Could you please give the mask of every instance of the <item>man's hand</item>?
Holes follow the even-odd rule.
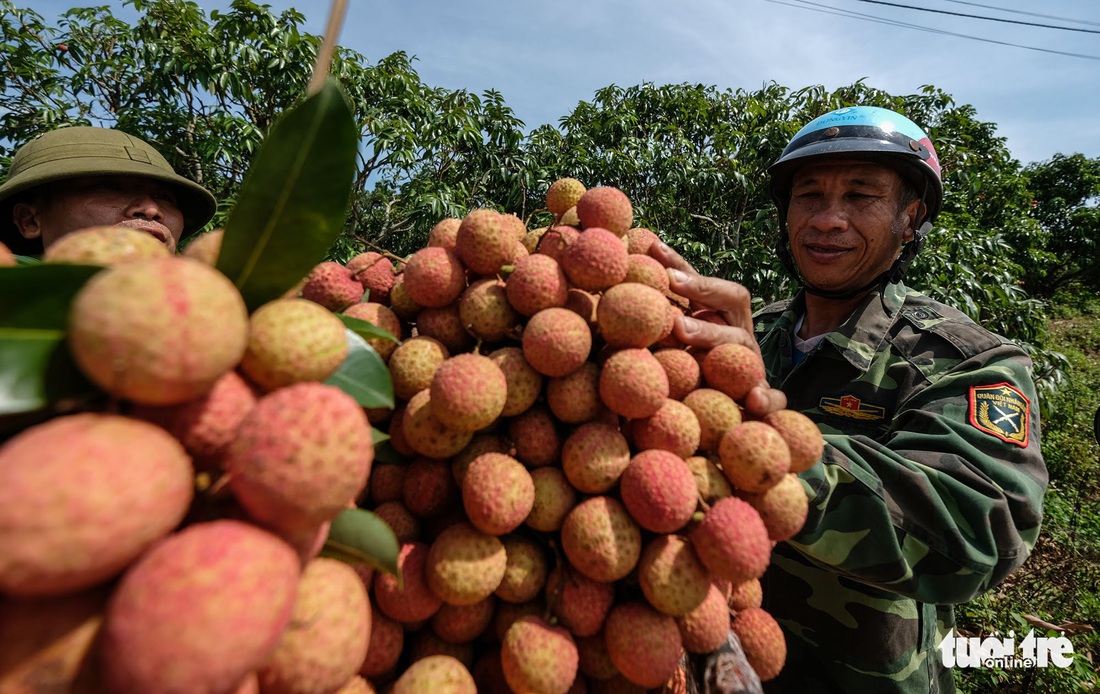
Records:
[[[684,316],[677,316],[672,333],[686,345],[708,349],[722,343],[736,343],[751,348],[759,354],[760,350],[754,336],[750,293],[743,285],[723,279],[701,275],[681,256],[669,246],[659,241],[650,245],[649,254],[667,268],[672,291],[688,299],[694,309],[712,309],[727,325]],[[766,381],[762,381],[744,399],[744,407],[753,415],[760,416],[786,407],[786,396],[780,391],[769,387]]]

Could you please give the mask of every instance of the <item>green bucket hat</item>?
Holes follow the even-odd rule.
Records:
[[[176,173],[164,157],[145,141],[117,130],[85,126],[73,126],[43,133],[20,148],[13,157],[7,180],[0,187],[0,240],[17,252],[33,252],[12,221],[12,211],[22,194],[45,184],[76,177],[120,175],[146,177],[170,184],[176,188],[178,205],[184,217],[184,237],[198,231],[212,218],[216,210],[216,201],[213,195],[203,187]],[[39,253],[42,245],[36,241]]]

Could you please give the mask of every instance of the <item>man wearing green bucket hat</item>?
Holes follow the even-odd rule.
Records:
[[[125,225],[153,235],[174,252],[180,239],[201,229],[214,216],[216,200],[205,188],[176,173],[164,157],[145,141],[121,131],[98,127],[74,126],[43,133],[20,148],[13,158],[7,180],[0,187],[0,241],[17,254],[37,255],[63,235],[79,229],[94,226]]]

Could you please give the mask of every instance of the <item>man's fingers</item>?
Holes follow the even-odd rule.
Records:
[[[737,283],[717,278],[698,275],[692,275],[670,268],[669,273],[671,290],[691,300],[695,306],[717,310],[726,322],[735,327],[751,330],[752,324],[751,295],[745,287]]]
[[[660,241],[656,241],[649,246],[648,254],[659,261],[667,268],[677,270],[688,275],[698,275],[697,271],[681,256],[668,245]]]
[[[745,410],[754,417],[761,418],[770,413],[786,408],[787,404],[786,396],[782,391],[769,387],[765,382],[751,390],[745,397],[743,403]]]
[[[685,316],[677,316],[674,325],[673,334],[681,341],[687,345],[708,349],[724,343],[734,343],[743,345],[758,352],[760,352],[753,333],[745,328],[727,325],[722,325]]]

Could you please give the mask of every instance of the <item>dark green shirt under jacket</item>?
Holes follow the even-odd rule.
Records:
[[[764,308],[756,317],[756,331],[772,386],[785,391],[789,408],[803,412],[819,425],[826,443],[822,462],[800,476],[810,498],[808,518],[801,533],[776,546],[764,583],[765,607],[785,629],[789,652],[786,668],[767,690],[799,693],[836,692],[845,694],[954,692],[951,670],[944,667],[937,646],[954,623],[953,604],[967,601],[996,585],[1024,562],[1038,537],[1047,474],[1041,454],[1038,407],[1029,358],[1020,347],[980,327],[962,313],[895,283],[871,294],[852,316],[793,368],[793,327],[804,310],[803,296]]]

